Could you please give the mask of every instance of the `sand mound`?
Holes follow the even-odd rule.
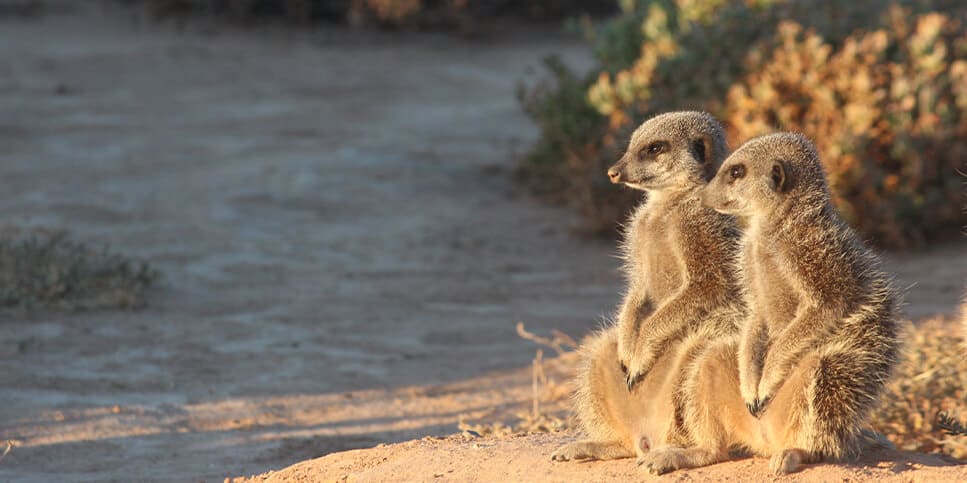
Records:
[[[556,447],[574,439],[573,435],[557,433],[499,438],[428,438],[372,448],[341,452],[302,462],[281,470],[266,473],[238,481],[281,482],[335,481],[599,481],[607,480],[620,481],[760,481],[772,478],[766,458],[747,458],[693,470],[675,472],[661,477],[652,476],[638,469],[634,459],[600,462],[553,463],[549,456]],[[811,465],[798,473],[782,479],[789,482],[868,481],[924,482],[929,481],[967,481],[967,466],[941,456],[888,450],[880,450],[869,454],[853,464],[831,464]]]

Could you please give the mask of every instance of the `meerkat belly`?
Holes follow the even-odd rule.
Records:
[[[638,387],[634,388],[634,396],[637,400],[636,405],[639,412],[632,425],[633,438],[637,441],[644,441],[651,451],[668,445],[674,426],[675,409],[673,397],[678,374],[681,370],[679,354],[675,351],[671,351],[659,359],[655,366]]]

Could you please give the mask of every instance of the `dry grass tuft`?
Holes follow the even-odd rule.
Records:
[[[25,235],[0,238],[0,310],[26,310],[38,308],[52,308],[68,310],[119,308],[137,308],[145,305],[145,290],[158,279],[159,273],[146,262],[134,260],[109,252],[107,248],[95,249],[83,243],[70,240],[65,232],[34,231]]]
[[[884,433],[899,449],[922,452],[939,452],[963,459],[967,457],[967,439],[962,435],[949,434],[951,423],[967,420],[967,358],[962,345],[962,336],[956,320],[939,317],[926,320],[908,327],[905,358],[898,369],[871,421],[874,429]]]
[[[569,383],[578,361],[577,342],[569,336],[558,330],[551,330],[551,337],[543,337],[527,331],[522,322],[518,322],[516,328],[518,336],[554,350],[559,356],[545,361],[542,347],[537,349],[532,365],[532,389],[531,406],[528,411],[520,411],[515,414],[516,420],[508,424],[499,421],[489,422],[469,423],[461,416],[457,427],[463,432],[478,435],[490,435],[501,436],[562,431],[574,427],[574,423],[569,414],[568,401],[573,389]]]

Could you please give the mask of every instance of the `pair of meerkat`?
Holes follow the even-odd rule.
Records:
[[[690,446],[667,448],[649,453],[638,462],[654,473],[707,465],[727,459],[730,449],[741,448],[770,458],[770,467],[776,475],[797,471],[803,463],[854,456],[859,452],[863,423],[897,362],[899,349],[896,295],[889,278],[879,269],[879,260],[840,217],[832,203],[823,169],[813,144],[800,134],[778,133],[752,139],[733,153],[702,193],[704,204],[744,220],[745,225],[737,267],[746,300],[747,314],[738,339],[723,339],[711,344],[687,371],[684,421],[692,440]]]
[[[593,339],[578,383],[577,414],[593,439],[562,447],[554,459],[626,457],[638,454],[639,464],[656,473],[710,464],[727,459],[730,449],[742,449],[771,458],[770,466],[776,474],[795,472],[802,463],[857,454],[861,425],[897,361],[898,347],[895,295],[875,256],[867,250],[833,208],[824,174],[814,147],[802,136],[782,132],[751,140],[726,159],[711,182],[659,207],[673,212],[698,192],[707,207],[744,219],[745,226],[734,272],[729,255],[733,243],[728,236],[711,236],[722,255],[700,270],[726,269],[720,286],[728,295],[701,309],[678,313],[684,317],[650,327],[650,316],[659,312],[649,304],[654,278],[676,280],[668,271],[655,270],[654,254],[629,250],[629,289],[616,326]],[[697,113],[680,113],[647,121],[632,139],[632,156],[652,149],[652,144],[639,145],[639,133],[685,134],[681,140],[669,142],[669,146],[689,143],[688,132],[674,127],[676,116],[693,116]],[[654,181],[654,165],[629,170],[625,158],[615,168],[633,173],[625,183],[649,189],[640,179]],[[685,284],[696,268],[681,264],[674,293],[702,297],[701,292],[688,292]],[[738,336],[726,328],[737,318],[742,319]],[[650,227],[659,231],[682,226],[672,223]],[[738,293],[744,301],[742,315],[736,316]],[[616,388],[623,376],[629,391],[624,394]],[[739,277],[741,289],[732,283],[731,273]],[[638,380],[647,391],[635,393]],[[634,241],[634,220],[627,240]],[[689,238],[701,237],[701,232],[690,232]],[[713,226],[729,226],[724,220]]]
[[[646,200],[636,209],[625,229],[622,250],[627,289],[613,326],[593,337],[585,346],[575,397],[576,415],[590,439],[566,445],[553,454],[554,461],[590,458],[603,459],[642,456],[648,449],[684,443],[680,417],[683,407],[678,390],[682,385],[683,369],[708,340],[738,331],[737,280],[730,268],[737,249],[737,232],[732,219],[702,205],[698,193],[713,176],[729,152],[722,127],[711,115],[699,112],[679,112],[660,115],[642,124],[634,133],[624,156],[607,172],[611,181],[649,192]]]

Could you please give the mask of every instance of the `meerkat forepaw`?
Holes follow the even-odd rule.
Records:
[[[643,379],[644,375],[640,375],[631,373],[626,374],[626,383],[628,391],[632,392],[637,384]]]
[[[754,417],[758,417],[757,414],[757,401],[755,401],[751,403],[747,402],[745,404],[749,413]]]
[[[756,398],[750,403],[746,401],[746,406],[749,412],[753,417],[758,418],[761,416],[770,400],[769,396],[762,399]]]
[[[764,413],[768,406],[771,401],[771,396],[761,396],[758,402],[758,414],[761,415]]]
[[[645,378],[652,367],[652,364],[649,359],[645,359],[645,362],[638,362],[632,361],[629,365],[625,366],[625,370],[622,372],[625,374],[626,382],[629,392],[631,392],[638,383]]]

